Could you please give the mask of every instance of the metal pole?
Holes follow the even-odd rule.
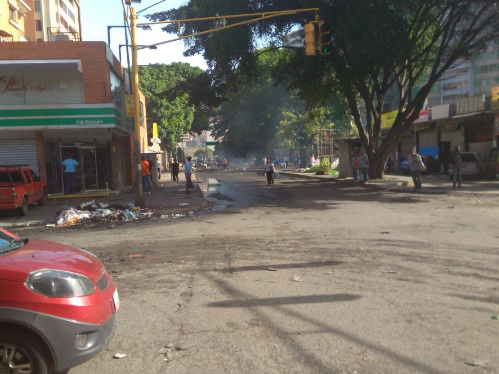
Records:
[[[112,26],[107,26],[107,30],[108,42],[108,46],[110,46],[110,30]]]
[[[132,61],[132,72],[133,80],[132,84],[133,90],[134,114],[135,140],[136,171],[136,194],[135,205],[144,208],[145,204],[142,188],[141,158],[140,141],[140,114],[139,89],[138,64],[137,53],[136,22],[137,18],[135,8],[130,7],[131,27]]]

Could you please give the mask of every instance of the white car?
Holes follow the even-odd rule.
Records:
[[[479,177],[483,176],[484,172],[484,165],[479,154],[475,152],[461,152],[461,162],[462,160],[461,175],[464,176],[474,176]],[[449,169],[450,178],[453,179],[453,169],[451,166]]]

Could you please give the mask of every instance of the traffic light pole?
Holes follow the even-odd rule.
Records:
[[[131,31],[132,57],[132,83],[134,114],[135,145],[136,178],[136,190],[135,205],[144,208],[145,204],[142,187],[141,156],[140,142],[141,138],[140,131],[141,123],[140,112],[139,89],[138,64],[137,51],[138,47],[137,42],[137,17],[135,9],[136,8],[130,7]]]

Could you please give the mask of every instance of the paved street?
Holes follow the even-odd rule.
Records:
[[[94,359],[71,370],[70,374],[116,373],[217,373],[287,373],[427,373],[436,374],[497,373],[499,365],[497,350],[499,321],[491,318],[499,313],[498,196],[474,194],[418,194],[388,191],[322,181],[279,178],[271,188],[266,185],[265,177],[253,171],[229,171],[225,172],[199,172],[197,176],[214,206],[185,219],[167,219],[106,228],[18,228],[13,231],[86,248],[99,256],[116,281],[121,299],[117,331],[107,350]],[[123,359],[112,359],[117,352],[127,354]]]

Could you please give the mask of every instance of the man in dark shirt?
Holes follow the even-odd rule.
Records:
[[[175,158],[171,164],[171,170],[174,182],[178,183],[179,179],[178,174],[179,176],[179,164]]]

